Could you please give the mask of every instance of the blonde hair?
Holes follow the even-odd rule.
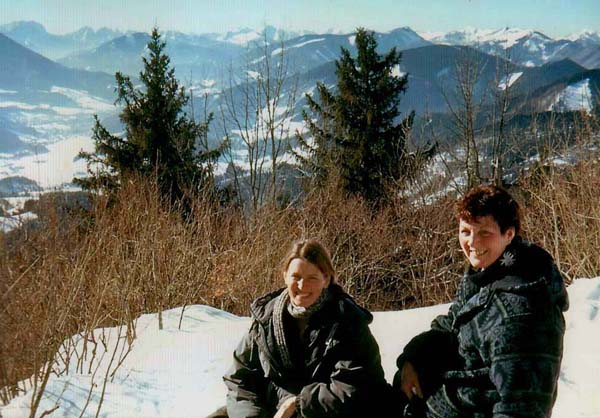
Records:
[[[318,240],[311,239],[295,241],[291,246],[290,249],[282,261],[281,266],[281,272],[285,275],[291,261],[297,258],[310,262],[319,268],[324,274],[330,278],[330,284],[335,283],[335,273],[329,252]]]

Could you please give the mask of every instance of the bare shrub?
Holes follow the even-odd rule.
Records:
[[[600,271],[600,256],[597,250],[600,246],[600,208],[598,194],[600,187],[600,160],[597,154],[594,158],[581,161],[572,167],[544,166],[536,168],[535,172],[522,182],[521,187],[527,199],[527,214],[524,227],[532,241],[540,243],[553,254],[561,270],[566,276],[569,283],[576,277],[596,277]]]

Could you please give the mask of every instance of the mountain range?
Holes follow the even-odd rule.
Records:
[[[0,178],[19,175],[33,178],[29,172],[52,170],[52,164],[69,165],[74,174],[83,169],[75,157],[79,147],[91,147],[90,130],[95,112],[113,133],[121,130],[114,101],[114,72],[120,71],[136,77],[142,67],[141,56],[145,53],[149,35],[138,32],[121,32],[108,29],[93,30],[86,28],[66,35],[52,35],[36,22],[20,22],[0,26],[0,53],[3,58],[0,64]],[[600,36],[594,32],[585,32],[567,39],[554,40],[538,32],[509,29],[496,31],[468,30],[443,34],[419,34],[406,26],[387,32],[375,34],[382,53],[394,47],[402,51],[402,60],[396,74],[408,74],[408,89],[400,102],[403,115],[414,109],[418,115],[448,112],[448,104],[456,90],[456,80],[461,67],[468,64],[476,67],[478,76],[475,87],[475,99],[483,106],[488,105],[494,94],[509,87],[513,108],[525,113],[559,110],[591,109],[600,96]],[[274,69],[283,55],[290,77],[297,79],[293,86],[298,92],[312,92],[318,80],[331,87],[335,84],[335,62],[342,46],[355,54],[354,34],[334,34],[286,33],[270,27],[260,31],[244,30],[222,34],[186,34],[179,32],[164,32],[168,55],[179,79],[198,96],[208,94],[208,108],[218,114],[224,95],[240,100],[240,95],[227,90],[253,85],[267,63]],[[299,121],[305,98],[300,93],[295,103],[295,121]],[[56,149],[71,153],[58,162],[49,157]],[[66,180],[63,176],[43,183],[46,187]]]
[[[468,29],[461,31],[454,31],[443,34],[432,34],[427,37],[429,41],[439,44],[470,46],[488,54],[500,56],[522,65],[529,66],[537,66],[549,62],[568,58],[589,69],[600,67],[600,35],[596,32],[585,32],[572,36],[567,39],[553,39],[538,31],[509,28],[494,30]]]
[[[584,31],[562,39],[554,39],[538,31],[512,28],[505,28],[493,30],[468,28],[464,30],[445,33],[418,33],[407,27],[377,34],[381,49],[386,50],[393,46],[404,49],[431,44],[470,46],[488,54],[500,56],[521,65],[534,66],[567,58],[589,69],[600,67],[600,33],[591,31]],[[124,68],[136,75],[140,66],[135,66],[128,54],[143,51],[144,43],[139,41],[143,38],[140,34],[119,39],[125,35],[133,35],[131,31],[126,32],[104,28],[96,30],[87,27],[62,35],[48,33],[42,25],[36,22],[14,22],[0,26],[0,32],[24,46],[49,58],[77,68],[114,72],[108,65],[112,57],[125,58]],[[284,44],[297,45],[307,41],[325,38],[320,51],[326,59],[337,57],[340,46],[348,46],[352,34],[317,34],[306,31],[300,32],[285,31],[271,26],[267,26],[261,30],[245,28],[224,33],[187,34],[174,31],[164,33],[174,55],[181,54],[181,65],[191,60],[185,50],[190,47],[204,49],[194,62],[202,61],[207,57],[218,63],[234,58],[264,41],[275,49]],[[173,63],[178,64],[178,59],[173,58]]]
[[[117,37],[123,35],[123,32],[106,28],[95,30],[89,27],[83,27],[76,31],[67,34],[61,35],[52,34],[47,32],[43,25],[32,21],[21,21],[0,25],[0,32],[26,47],[51,59],[57,59],[76,52],[82,51],[96,47]]]

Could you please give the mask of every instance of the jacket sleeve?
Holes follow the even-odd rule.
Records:
[[[459,298],[450,305],[448,314],[436,317],[431,324],[431,329],[416,336],[406,345],[403,351],[397,359],[396,364],[398,369],[393,380],[393,386],[396,391],[401,391],[401,371],[406,361],[410,362],[417,372],[424,396],[428,397],[438,389],[442,382],[443,373],[447,371],[458,367],[461,362],[458,352],[458,340],[456,331],[452,327],[455,314],[460,308]]]
[[[493,418],[544,418],[549,416],[555,400],[557,383],[562,355],[564,324],[561,313],[556,308],[556,312],[533,313],[504,318],[500,325],[493,328],[488,338],[491,356],[490,379],[498,391],[500,400],[493,407]]]
[[[253,335],[258,325],[255,321],[251,327],[250,331],[243,338],[235,350],[233,356],[233,364],[230,370],[223,378],[228,390],[227,397],[227,410],[229,418],[265,418],[268,416],[264,405],[264,396],[266,383],[258,355],[258,348]]]
[[[307,418],[356,416],[360,415],[360,411],[367,411],[367,403],[371,411],[381,407],[380,401],[389,389],[384,378],[379,348],[366,323],[361,325],[357,324],[353,326],[358,328],[346,333],[346,337],[337,343],[341,346],[329,348],[337,351],[339,355],[328,382],[317,382],[304,386],[297,398],[297,409],[301,417]]]

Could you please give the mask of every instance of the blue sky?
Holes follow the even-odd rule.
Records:
[[[539,30],[553,37],[565,36],[585,29],[600,31],[600,0],[239,0],[0,0],[0,24],[20,20],[33,20],[41,23],[52,33],[63,33],[75,30],[83,26],[116,28],[148,31],[156,24],[163,30],[177,30],[196,33],[221,32],[242,27],[259,28],[269,24],[286,29],[324,31],[330,29],[350,31],[359,26],[381,31],[407,26],[419,31],[449,31],[468,27],[489,28],[514,27]]]

